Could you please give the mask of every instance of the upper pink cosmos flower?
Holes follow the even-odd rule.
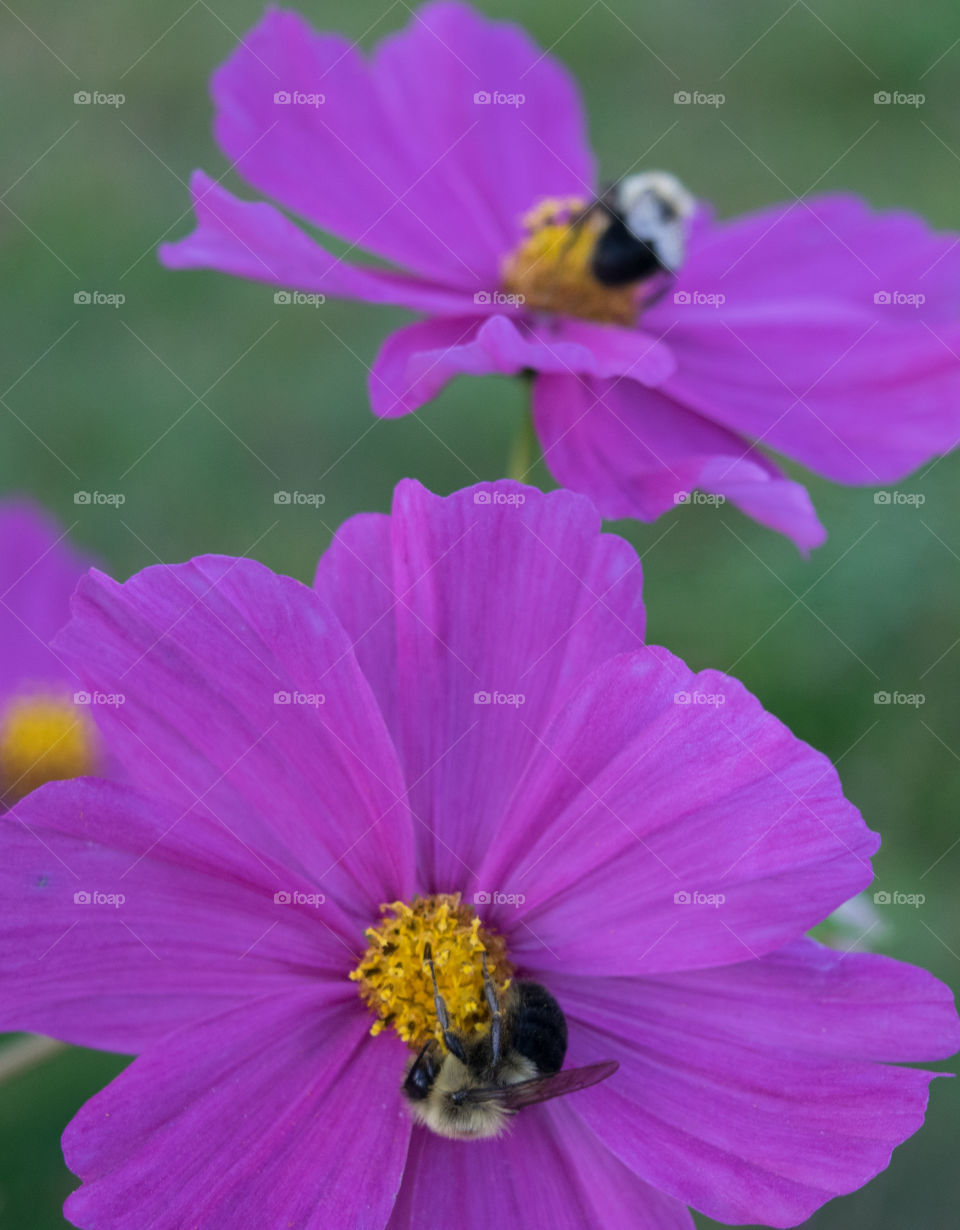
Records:
[[[377,415],[400,415],[418,408],[457,374],[534,372],[533,413],[547,466],[562,485],[588,494],[605,517],[654,519],[696,487],[723,497],[807,550],[825,538],[805,488],[785,477],[767,448],[842,483],[888,484],[957,444],[960,429],[960,244],[906,213],[876,214],[854,197],[830,194],[717,223],[702,206],[691,221],[679,272],[656,285],[600,286],[588,269],[589,228],[564,225],[596,196],[598,183],[577,89],[564,69],[514,25],[492,22],[457,3],[434,3],[420,9],[403,32],[387,37],[368,59],[342,37],[317,33],[297,14],[272,8],[213,77],[217,141],[241,176],[297,216],[350,244],[337,258],[271,204],[242,202],[199,171],[192,182],[198,228],[188,238],[161,248],[169,267],[207,267],[300,290],[402,305],[425,317],[389,337],[370,373],[370,396]],[[356,262],[362,251],[385,259],[394,269]]]
[[[64,1135],[65,1158],[84,1183],[65,1206],[72,1224],[92,1230],[420,1230],[424,1227],[693,1230],[688,1204],[726,1222],[793,1226],[886,1167],[892,1148],[921,1126],[932,1073],[896,1065],[948,1056],[960,1039],[951,993],[925,971],[874,955],[829,951],[803,934],[870,881],[876,839],[844,796],[831,763],[795,737],[735,680],[712,670],[695,674],[666,650],[645,646],[639,561],[625,540],[600,534],[600,517],[583,497],[501,483],[438,498],[411,481],[398,487],[392,514],[356,516],[339,531],[310,589],[248,560],[213,557],[148,569],[121,585],[96,572],[81,582],[58,650],[92,689],[126,693],[126,704],[100,714],[128,781],[81,780],[43,785],[0,820],[0,1029],[28,1029],[141,1057],[81,1111]],[[508,1139],[452,1142],[413,1124],[399,1089],[413,1053],[390,1031],[371,1037],[370,993],[384,995],[376,1029],[436,1023],[416,941],[402,927],[440,894],[432,952],[469,1008],[471,966],[452,961],[451,912],[478,932],[492,961],[545,985],[561,1004],[569,1029],[568,1065],[618,1060],[620,1070],[597,1086],[518,1113]],[[394,943],[377,949],[384,905],[399,919]]]
[[[26,500],[7,500],[0,504],[0,811],[43,782],[93,771],[97,763],[95,730],[88,709],[74,705],[77,682],[61,658],[50,647],[50,641],[68,619],[70,594],[90,564],[71,548],[62,529],[44,512]]]

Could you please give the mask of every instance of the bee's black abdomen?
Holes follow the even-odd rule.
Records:
[[[514,1048],[533,1063],[541,1074],[549,1075],[559,1071],[562,1066],[567,1047],[567,1025],[559,1004],[545,988],[535,982],[519,981],[514,984],[516,999],[516,1010],[512,1042]]]
[[[621,218],[615,216],[608,227],[598,239],[593,251],[591,266],[594,277],[604,285],[613,286],[624,285],[641,280],[664,269],[655,250],[630,232]]]

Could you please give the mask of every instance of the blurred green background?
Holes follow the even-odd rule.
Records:
[[[27,491],[49,506],[114,575],[208,551],[251,555],[306,580],[336,525],[359,509],[387,509],[395,481],[412,473],[437,492],[500,476],[524,406],[519,382],[460,380],[424,411],[399,422],[374,422],[366,405],[365,368],[403,312],[332,302],[318,310],[275,306],[272,288],[208,273],[169,273],[155,261],[156,243],[190,229],[185,179],[199,165],[218,176],[226,165],[211,141],[207,78],[263,10],[259,0],[77,3],[0,5],[5,122],[0,129],[0,279],[4,300],[0,351],[0,492]],[[960,751],[960,537],[959,454],[929,466],[899,488],[925,495],[924,505],[877,506],[871,491],[808,483],[831,538],[810,560],[730,508],[684,507],[653,525],[617,525],[644,556],[651,636],[698,666],[735,672],[801,736],[838,761],[848,794],[883,837],[876,888],[926,895],[923,907],[883,910],[882,949],[959,983]],[[484,1],[482,10],[522,21],[581,81],[603,175],[611,179],[656,142],[651,163],[669,168],[726,215],[809,191],[847,187],[881,206],[912,208],[945,229],[960,225],[960,12],[952,0],[770,4],[769,0],[574,3],[570,0]],[[7,1084],[0,1093],[0,1225],[25,1230],[61,1227],[60,1204],[74,1183],[60,1160],[59,1133],[80,1104],[123,1066],[117,1058],[72,1050]],[[945,1080],[935,1085],[926,1130],[898,1151],[889,1170],[863,1191],[827,1207],[808,1224],[818,1227],[952,1227],[958,1223],[960,1090]],[[369,44],[409,18],[404,2],[301,5],[313,22]],[[123,508],[74,506],[76,489],[125,492]],[[324,507],[276,507],[277,488],[324,492]],[[674,105],[677,89],[724,93],[722,108]],[[924,93],[922,107],[875,106],[878,89]],[[78,289],[125,294],[122,308],[74,305]],[[125,93],[123,106],[75,106],[78,89]],[[876,690],[924,693],[923,707],[877,706]]]

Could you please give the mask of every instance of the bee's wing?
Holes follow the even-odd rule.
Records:
[[[516,1110],[589,1087],[611,1076],[620,1067],[617,1061],[606,1061],[581,1067],[562,1070],[552,1075],[538,1077],[512,1085],[475,1088],[468,1091],[463,1100],[467,1103],[495,1101],[507,1109]]]

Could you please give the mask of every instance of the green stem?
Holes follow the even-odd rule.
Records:
[[[511,444],[506,465],[506,477],[519,482],[529,483],[530,474],[535,464],[537,453],[537,441],[534,428],[530,398],[532,394],[532,378],[527,378],[525,382],[528,390],[528,398],[519,429]]]

